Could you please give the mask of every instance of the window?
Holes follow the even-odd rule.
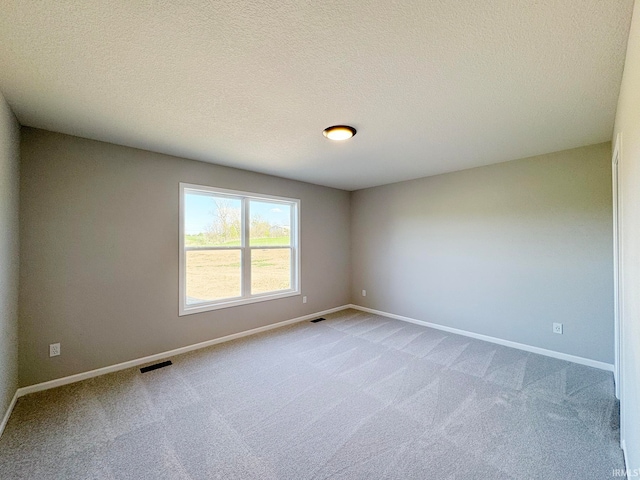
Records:
[[[295,295],[299,294],[299,200],[180,183],[180,315],[188,314]]]

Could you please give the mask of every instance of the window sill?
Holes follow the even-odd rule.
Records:
[[[179,316],[183,316],[210,311],[227,308],[262,302],[300,295],[300,291],[295,291],[289,290],[275,294],[267,294],[259,296],[255,296],[248,298],[233,299],[225,302],[205,303],[189,306],[180,305]]]

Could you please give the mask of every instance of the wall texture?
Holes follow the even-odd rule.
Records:
[[[624,441],[628,468],[640,470],[640,297],[638,293],[640,289],[640,100],[640,1],[636,1],[628,43],[625,67],[618,104],[613,141],[620,135],[621,145],[621,154],[619,162],[619,177],[621,209],[622,292],[622,340],[621,351],[622,355],[621,390],[621,419],[622,437]]]
[[[352,192],[352,303],[379,310],[608,363],[613,363],[612,210],[611,191],[610,144],[606,143],[567,151]],[[564,323],[564,335],[552,334],[552,322]],[[361,297],[361,289],[367,289],[367,297]]]
[[[20,126],[1,93],[0,95],[0,421],[4,415],[18,387],[18,304],[19,224],[18,220],[19,208],[19,148]]]
[[[349,303],[349,224],[350,200],[347,192],[284,179],[23,127],[22,142],[21,208],[20,385],[25,386],[169,350]],[[178,253],[179,181],[297,198],[301,199],[301,287],[309,302],[303,306],[300,296],[178,317]],[[48,344],[61,341],[61,357],[48,358]]]

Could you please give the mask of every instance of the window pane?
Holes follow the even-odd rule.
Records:
[[[291,245],[290,233],[291,223],[291,205],[282,203],[250,200],[250,246],[287,246]]]
[[[241,250],[222,250],[206,251],[198,250],[185,252],[186,256],[186,305],[194,305],[200,303],[234,297],[239,297],[241,293]]]
[[[241,246],[241,200],[227,197],[185,192],[185,211],[184,216],[185,228],[185,246]]]
[[[251,294],[263,293],[281,290],[286,290],[291,288],[291,249],[286,248],[280,249],[271,249],[265,250],[251,249]]]

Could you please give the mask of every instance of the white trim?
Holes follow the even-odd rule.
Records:
[[[202,191],[206,195],[210,195],[211,193],[215,193],[224,195],[240,197],[250,197],[256,199],[264,199],[270,201],[279,201],[283,203],[289,203],[299,201],[299,199],[288,197],[278,196],[256,192],[251,192],[221,188],[213,186],[180,182],[180,185],[187,189],[198,190]]]
[[[419,320],[352,304],[348,304],[257,328],[241,332],[156,354],[81,373],[21,388],[17,390],[0,426],[0,435],[4,428],[17,399],[25,395],[58,387],[152,362],[244,337],[249,336],[318,317],[350,308],[432,328],[478,339],[530,352],[552,357],[609,371],[613,371],[613,365],[585,358],[562,353],[498,338]],[[620,442],[624,451],[625,446],[624,441]]]
[[[85,372],[37,384],[25,387],[19,388],[15,397],[21,397],[25,395],[50,389],[77,382],[91,378],[153,362],[225,342],[267,331],[332,313],[349,308],[349,304],[314,313],[241,332],[160,353]]]
[[[300,275],[300,199],[226,189],[216,187],[179,182],[180,195],[179,202],[179,283],[178,315],[182,316],[292,296],[301,294]],[[290,245],[269,248],[288,248],[291,252],[291,288],[283,291],[269,292],[251,295],[251,270],[250,259],[252,250],[263,248],[250,246],[249,231],[248,227],[250,220],[250,200],[260,200],[285,204],[290,207]],[[191,249],[186,249],[184,244],[185,230],[185,193],[187,189],[189,193],[216,196],[226,196],[241,201],[241,225],[242,235],[240,245],[233,247],[198,247]],[[186,303],[185,254],[186,250],[239,250],[241,259],[241,291],[239,297],[210,301],[191,306]]]
[[[620,443],[621,449],[623,453],[623,458],[625,466],[625,471],[629,473],[629,469],[627,461],[627,457],[626,442],[623,440],[625,439],[620,439]]]
[[[502,339],[442,325],[377,310],[352,304],[350,308],[359,310],[424,326],[489,342],[534,353],[551,357],[612,372],[614,365],[594,360],[537,347]]]
[[[1,437],[7,424],[12,412],[19,397],[19,388],[15,393],[0,424],[0,437]]]
[[[286,290],[275,294],[271,293],[258,294],[254,295],[249,298],[238,297],[232,298],[227,301],[213,304],[208,303],[203,305],[197,304],[182,310],[181,316],[205,312],[220,309],[251,304],[261,302],[279,299],[288,297],[301,295],[301,291]]]
[[[252,252],[250,246],[251,205],[250,200],[245,197],[241,197],[241,259],[241,299],[235,301],[242,305],[242,300],[247,299],[251,294],[251,276],[252,272],[251,265]],[[186,269],[181,273],[181,277],[186,280]],[[186,232],[183,230],[180,237],[185,238]],[[186,313],[186,309],[183,305],[183,312]],[[183,302],[185,301],[183,296]]]
[[[621,261],[622,255],[621,242],[622,234],[620,193],[619,170],[621,151],[621,133],[617,134],[612,159],[612,192],[613,214],[613,267],[614,283],[614,368],[615,394],[618,399],[621,399],[622,381],[621,367],[622,349],[621,341],[622,323],[622,310],[621,306],[622,290],[622,265]]]

